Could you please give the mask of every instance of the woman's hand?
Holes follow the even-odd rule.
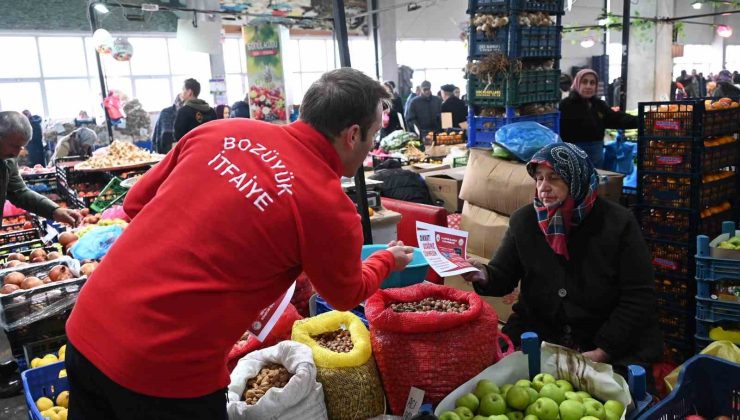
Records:
[[[466,261],[479,270],[475,272],[470,272],[462,274],[463,279],[467,282],[472,283],[477,283],[479,286],[484,287],[488,284],[488,277],[487,272],[483,264],[476,260],[470,258]]]
[[[590,359],[595,362],[605,363],[609,361],[609,355],[605,351],[600,348],[596,348],[596,349],[582,353],[583,356]]]

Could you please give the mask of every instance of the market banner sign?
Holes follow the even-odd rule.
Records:
[[[252,119],[276,123],[288,123],[288,114],[286,104],[286,94],[284,73],[282,57],[282,43],[281,32],[283,28],[279,25],[266,23],[264,24],[244,26],[241,31],[245,45],[247,69],[247,79],[249,83],[249,99],[250,115]]]

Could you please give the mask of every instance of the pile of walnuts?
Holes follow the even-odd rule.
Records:
[[[245,402],[249,405],[254,405],[266,394],[269,389],[274,388],[281,388],[285,386],[293,375],[284,367],[278,364],[268,364],[260,370],[256,376],[248,380],[246,389],[243,396]]]

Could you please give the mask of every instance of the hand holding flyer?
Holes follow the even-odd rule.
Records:
[[[468,236],[468,232],[443,227],[417,221],[416,227],[417,239],[423,255],[434,271],[442,277],[446,277],[465,273],[479,271],[466,261],[466,248]]]

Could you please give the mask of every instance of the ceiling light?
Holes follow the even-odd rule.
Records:
[[[717,35],[724,38],[728,38],[732,36],[733,32],[733,28],[728,25],[719,25],[716,30]]]
[[[692,3],[692,7],[697,10],[701,9],[702,7],[702,2],[700,1],[695,1]]]
[[[592,37],[588,37],[581,41],[580,45],[584,48],[590,48],[594,46],[595,45],[595,41]]]
[[[94,6],[94,8],[98,13],[105,14],[109,13],[109,10],[105,4],[101,3],[96,3]]]

